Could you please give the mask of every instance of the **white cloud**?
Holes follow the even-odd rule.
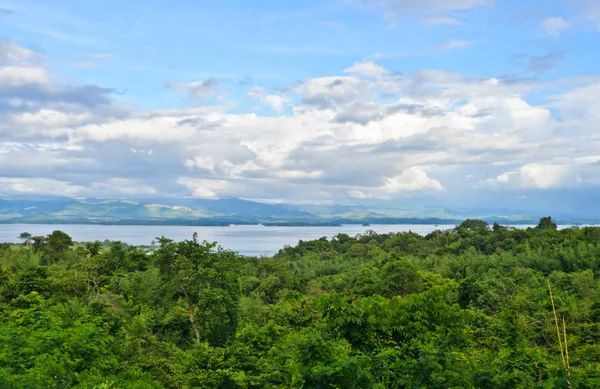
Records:
[[[204,157],[199,156],[189,159],[184,162],[185,166],[190,169],[198,169],[210,171],[214,170],[216,166],[214,159],[210,156]]]
[[[253,86],[247,94],[247,97],[251,99],[263,99],[266,94],[264,88],[256,86]]]
[[[294,88],[294,92],[302,95],[304,103],[322,108],[335,105],[342,105],[359,100],[369,100],[372,96],[371,92],[374,86],[370,81],[360,79],[353,76],[341,76],[339,77],[323,77],[310,79],[298,87]]]
[[[551,17],[546,19],[542,22],[542,26],[546,34],[557,37],[565,30],[569,28],[569,24],[564,18],[560,17]]]
[[[260,100],[270,106],[274,110],[279,113],[281,113],[286,103],[289,102],[289,98],[287,96],[278,94],[269,94],[261,87],[254,86],[247,94],[246,96],[251,99],[256,99]]]
[[[527,187],[542,188],[547,188],[559,185],[566,176],[567,172],[564,166],[548,164],[530,163],[520,168],[519,175],[523,185]]]
[[[513,171],[506,172],[496,177],[495,181],[505,186],[515,186],[523,188],[528,188],[547,189],[555,187],[566,187],[589,184],[595,184],[600,176],[600,156],[592,156],[573,158],[560,158],[561,162],[547,163],[529,163]]]
[[[358,62],[330,76],[310,79],[274,94],[260,87],[251,88],[247,96],[275,108],[269,114],[229,112],[226,107],[206,105],[180,109],[140,110],[118,102],[107,90],[93,86],[60,84],[43,66],[18,64],[0,66],[0,191],[47,194],[132,196],[141,194],[191,196],[214,198],[223,196],[328,203],[354,198],[359,200],[428,195],[457,195],[457,183],[488,184],[499,190],[530,188],[549,190],[572,186],[592,186],[600,183],[597,126],[600,121],[600,82],[592,78],[546,82],[511,80],[503,78],[471,78],[438,70],[423,70],[400,76],[373,62]],[[204,82],[198,84],[175,84],[200,99],[222,93],[222,86]],[[561,90],[539,106],[527,99],[531,92]],[[402,97],[382,101],[383,93]],[[561,121],[555,120],[552,111],[561,116]]]
[[[228,195],[227,194],[231,183],[221,180],[178,178],[178,183],[188,188],[194,197],[213,199]]]
[[[49,128],[59,128],[67,125],[72,126],[85,124],[93,118],[90,112],[82,112],[68,113],[55,109],[43,108],[36,112],[26,112],[19,114],[15,114],[12,116],[13,122],[17,125],[41,127]]]
[[[8,192],[34,194],[49,195],[63,195],[70,196],[77,195],[83,192],[86,188],[79,186],[73,186],[68,183],[48,178],[14,177],[0,177],[0,192]]]
[[[270,95],[265,96],[264,101],[269,105],[277,112],[282,112],[283,109],[285,105],[289,100],[286,96],[270,94]]]
[[[324,172],[320,170],[314,171],[289,170],[283,170],[276,173],[277,176],[283,178],[304,179],[315,178],[319,178],[323,176]]]
[[[366,199],[371,197],[371,196],[366,194],[362,191],[358,190],[351,190],[348,192],[348,196],[351,198],[358,199]]]
[[[158,193],[156,189],[149,185],[142,185],[134,180],[117,178],[111,178],[102,182],[95,182],[88,185],[77,184],[72,182],[43,177],[0,177],[0,192],[9,192],[21,194],[47,195],[60,196],[95,196],[99,195],[106,196],[133,196],[145,194],[153,194]]]
[[[352,66],[344,70],[344,72],[352,74],[358,74],[366,77],[370,77],[374,78],[379,79],[388,74],[389,74],[389,71],[381,66],[376,64],[372,61],[356,63]]]
[[[8,66],[12,65],[17,66],[26,66],[38,64],[44,61],[45,57],[41,54],[31,50],[20,47],[19,45],[11,41],[3,39],[0,39],[0,66]]]
[[[203,81],[187,83],[172,82],[168,82],[164,85],[168,88],[174,88],[191,97],[197,101],[201,103],[205,103],[208,97],[213,96],[217,94],[221,91],[218,80],[214,77],[210,77]]]
[[[152,118],[131,118],[100,123],[87,124],[80,127],[59,129],[65,134],[70,136],[75,141],[82,142],[86,140],[100,141],[121,140],[128,140],[134,142],[137,140],[150,140],[169,142],[179,142],[191,139],[198,131],[197,127],[191,124],[178,124],[186,119],[175,116],[160,116]]]
[[[384,187],[385,191],[394,193],[408,191],[432,190],[437,191],[442,191],[444,188],[439,181],[428,176],[424,168],[419,166],[414,166],[405,170],[400,174],[392,177],[388,177],[386,185]]]
[[[582,157],[574,158],[574,161],[573,159],[575,165],[591,165],[600,163],[600,155],[593,155],[591,156]]]
[[[14,88],[37,84],[49,84],[49,79],[48,75],[44,69],[33,67],[11,66],[0,68],[0,90],[5,90],[9,88]]]
[[[550,105],[559,111],[564,122],[569,124],[573,130],[582,133],[593,134],[597,134],[598,128],[598,124],[600,121],[600,101],[597,97],[600,92],[600,82],[597,82],[574,89],[557,96],[553,96]]]
[[[496,177],[496,181],[504,185],[511,185],[524,188],[531,188],[546,189],[560,185],[566,177],[567,171],[564,166],[557,165],[532,163],[524,166],[515,171],[506,172]]]

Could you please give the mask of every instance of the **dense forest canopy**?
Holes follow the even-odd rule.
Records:
[[[370,232],[354,237],[342,234],[285,247],[272,257],[245,257],[195,236],[178,243],[163,237],[154,250],[128,246],[120,242],[79,244],[59,230],[45,237],[30,237],[23,245],[0,244],[0,388],[496,388],[600,388],[600,227],[557,229],[551,218],[543,218],[536,228],[514,229],[471,219],[451,230],[434,232],[424,236],[409,232],[382,234]]]

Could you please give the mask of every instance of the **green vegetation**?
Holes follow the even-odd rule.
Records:
[[[557,229],[551,218],[543,218],[535,229],[518,230],[470,219],[453,229],[423,236],[413,233],[367,234],[351,237],[342,233],[331,240],[302,241],[294,247],[285,247],[272,258],[244,257],[194,237],[178,243],[162,237],[153,251],[116,242],[76,244],[59,230],[46,237],[33,237],[23,245],[0,244],[0,388],[407,388],[600,388],[600,227]]]
[[[506,224],[534,225],[539,218],[532,215],[519,215],[507,210],[487,209],[464,209],[429,207],[416,207],[400,208],[390,205],[378,207],[369,207],[357,205],[327,205],[271,204],[232,198],[227,199],[171,198],[155,199],[142,202],[127,200],[76,199],[65,197],[24,196],[0,195],[0,223],[59,224],[138,225],[174,225],[207,226],[251,225],[261,224],[279,226],[337,226],[345,224],[424,224],[456,225],[468,217]],[[576,215],[563,215],[558,223],[562,225],[581,224],[599,224],[600,219],[584,217]]]

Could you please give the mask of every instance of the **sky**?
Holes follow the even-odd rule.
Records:
[[[243,198],[269,202],[329,204],[411,204],[512,209],[529,212],[557,211],[600,217],[600,51],[600,2],[596,0],[388,0],[278,1],[148,0],[142,1],[0,0],[0,193],[112,198],[157,197]]]

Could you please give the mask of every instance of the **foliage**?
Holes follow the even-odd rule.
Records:
[[[158,247],[151,251],[117,242],[75,244],[67,234],[57,231],[45,237],[32,237],[23,245],[0,244],[0,387],[5,388],[468,388],[599,388],[600,380],[600,227],[558,229],[550,217],[541,219],[538,227],[520,230],[469,219],[454,229],[421,236],[413,233],[378,234],[371,231],[353,238],[342,233],[330,240],[301,241],[269,258],[245,257],[194,237],[181,242],[157,237]],[[568,343],[569,366],[563,363],[565,332]],[[557,318],[556,322],[547,284],[551,283]]]

